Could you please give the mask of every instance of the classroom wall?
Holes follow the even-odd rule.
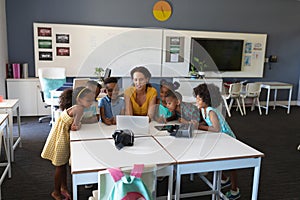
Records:
[[[33,22],[50,23],[58,23],[107,26],[142,27],[158,27],[170,29],[209,31],[241,32],[248,33],[264,33],[268,34],[267,47],[266,55],[278,55],[278,63],[273,63],[270,70],[267,64],[265,68],[263,81],[280,81],[294,83],[293,100],[297,99],[297,95],[300,69],[299,51],[300,41],[300,30],[298,25],[300,17],[300,2],[295,0],[266,0],[260,1],[238,0],[229,0],[225,1],[213,0],[191,0],[185,1],[175,0],[171,1],[173,8],[173,15],[167,22],[159,22],[154,19],[152,15],[152,6],[157,1],[153,0],[144,1],[136,0],[112,0],[108,1],[102,0],[59,0],[43,1],[28,0],[24,1],[10,0],[6,4],[9,62],[29,62],[29,76],[35,76],[34,63],[33,36]]]

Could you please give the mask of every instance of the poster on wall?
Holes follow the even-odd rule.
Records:
[[[38,41],[38,48],[51,49],[52,49],[52,40],[40,39]]]
[[[262,43],[261,43],[258,42],[254,44],[254,46],[253,50],[258,51],[262,51]]]
[[[68,47],[56,47],[56,55],[59,56],[70,56],[70,48]]]
[[[251,66],[251,56],[245,56],[244,59],[244,66]]]
[[[53,59],[53,57],[52,52],[41,52],[40,50],[39,55],[39,60],[42,61],[52,61]]]
[[[166,62],[172,62],[176,63],[179,62],[183,62],[184,60],[184,37],[167,37],[166,52]]]
[[[247,54],[248,53],[252,53],[252,43],[251,42],[247,42],[245,45],[245,53]]]
[[[49,27],[38,27],[38,36],[49,37],[53,36],[52,35],[52,29]]]
[[[69,34],[56,34],[56,43],[62,43],[69,44],[70,42],[70,38]]]

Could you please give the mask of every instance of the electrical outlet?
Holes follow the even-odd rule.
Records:
[[[269,61],[269,58],[267,56],[264,61],[266,63],[270,62]]]

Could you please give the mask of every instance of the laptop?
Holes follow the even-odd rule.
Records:
[[[116,121],[117,129],[119,130],[128,129],[132,131],[135,135],[149,135],[149,117],[147,116],[139,116],[121,115],[117,115],[116,117]]]

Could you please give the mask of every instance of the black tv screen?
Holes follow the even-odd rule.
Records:
[[[216,67],[218,71],[241,71],[244,40],[228,39],[223,39],[201,38],[192,38],[191,49],[191,61],[195,56],[199,58],[204,56],[200,54],[204,54],[203,49],[198,47],[201,45],[206,51],[214,62],[217,67],[210,65],[203,71],[216,71]]]

